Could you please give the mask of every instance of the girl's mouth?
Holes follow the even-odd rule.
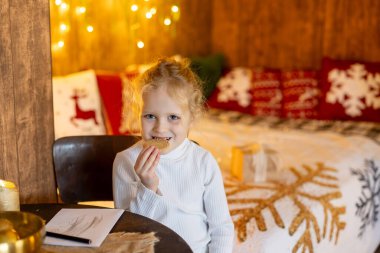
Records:
[[[152,139],[163,139],[168,141],[172,138],[170,137],[162,137],[152,136]]]

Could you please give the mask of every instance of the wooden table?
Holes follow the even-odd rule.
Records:
[[[177,234],[172,230],[158,222],[140,215],[125,211],[113,228],[110,232],[138,232],[145,233],[154,232],[159,241],[155,246],[155,253],[179,252],[184,253],[191,253],[192,251],[186,242]],[[22,204],[20,208],[23,211],[30,212],[40,216],[47,222],[62,208],[101,208],[101,207],[73,204]]]

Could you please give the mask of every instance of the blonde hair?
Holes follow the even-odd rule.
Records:
[[[202,84],[198,76],[190,69],[190,61],[187,59],[176,60],[172,58],[161,58],[147,70],[138,77],[134,79],[132,83],[125,85],[123,97],[126,98],[123,105],[125,110],[123,117],[122,127],[129,132],[140,132],[141,128],[140,123],[140,117],[142,109],[142,95],[145,93],[158,88],[165,85],[169,96],[176,100],[183,108],[189,110],[192,120],[196,119],[202,115],[205,109],[204,105],[205,99],[202,90]]]

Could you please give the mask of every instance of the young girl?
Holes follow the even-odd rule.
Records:
[[[141,105],[134,111],[139,111],[141,127],[142,140],[131,147],[117,154],[113,166],[113,188],[115,207],[126,209],[158,221],[169,227],[180,235],[189,245],[194,252],[211,253],[221,252],[232,253],[234,229],[229,212],[220,171],[217,162],[209,152],[187,138],[190,127],[193,121],[203,110],[203,98],[200,83],[186,61],[175,61],[169,58],[160,60],[152,67],[135,80],[135,87],[140,96],[135,98],[135,105]],[[145,146],[143,142],[152,139],[163,139],[168,141],[169,145],[165,150],[161,151],[154,146]]]

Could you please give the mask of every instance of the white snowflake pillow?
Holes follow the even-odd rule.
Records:
[[[235,67],[225,73],[219,80],[213,92],[208,100],[208,105],[211,107],[220,109],[237,111],[245,113],[251,113],[252,109],[252,73],[251,69],[244,67]]]
[[[325,58],[322,64],[322,70],[321,83],[322,97],[320,103],[319,115],[321,119],[342,120],[373,121],[380,122],[380,63],[376,63],[353,61],[333,60],[335,59]]]
[[[91,70],[71,74],[66,76],[54,77],[52,82],[53,88],[54,125],[55,135],[55,139],[66,136],[81,135],[101,135],[106,134],[106,132],[101,109],[101,102],[95,72]]]

